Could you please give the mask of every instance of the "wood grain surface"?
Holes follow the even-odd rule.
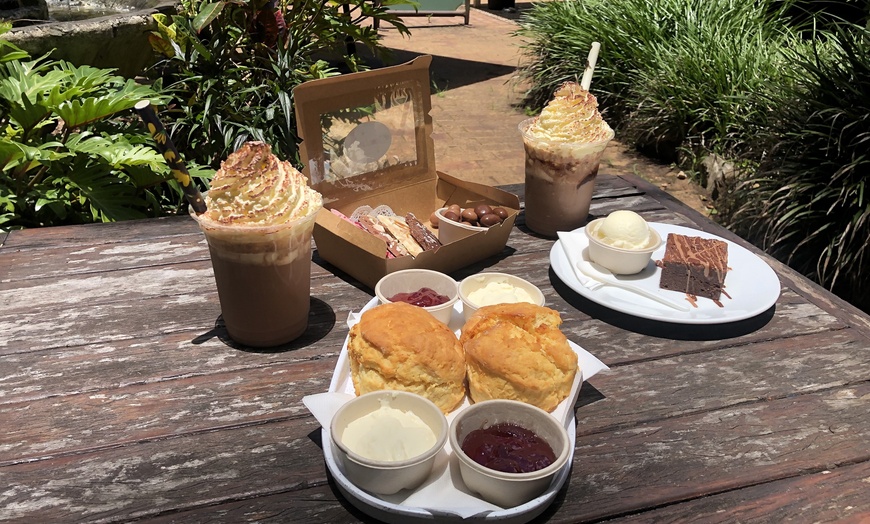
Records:
[[[342,497],[324,466],[319,425],[301,403],[303,396],[326,391],[348,330],[345,319],[372,299],[372,292],[312,253],[310,328],[302,338],[283,347],[255,351],[232,343],[223,327],[207,246],[194,221],[187,216],[121,223],[14,231],[0,241],[0,522],[372,522]],[[634,209],[648,220],[697,228],[723,236],[756,252],[776,270],[783,291],[774,308],[754,318],[723,325],[690,326],[632,318],[585,299],[561,282],[549,266],[550,241],[528,232],[520,215],[503,253],[452,274],[457,279],[485,270],[519,274],[543,289],[548,306],[561,312],[565,334],[611,367],[584,384],[575,408],[577,437],[571,478],[537,522],[825,522],[870,520],[870,318],[639,178],[601,175],[592,206],[593,219],[617,209]],[[507,188],[522,195],[522,185]]]

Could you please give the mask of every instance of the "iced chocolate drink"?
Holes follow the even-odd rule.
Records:
[[[287,162],[280,161],[272,154],[269,146],[261,142],[248,142],[224,161],[214,177],[205,199],[207,212],[194,217],[205,234],[208,243],[224,321],[230,337],[239,343],[259,347],[273,346],[288,342],[300,336],[307,329],[310,293],[311,236],[317,211],[322,207],[322,196],[308,186],[307,179]]]
[[[557,231],[568,231],[582,227],[587,217],[601,156],[614,133],[598,112],[596,97],[575,83],[567,82],[561,86],[539,116],[520,123],[519,128],[523,138],[525,150],[525,223],[531,230],[549,237],[555,237]]]

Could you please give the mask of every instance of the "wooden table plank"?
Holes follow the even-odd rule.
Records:
[[[52,455],[77,452],[122,441],[139,441],[167,435],[221,428],[227,419],[240,423],[286,417],[287,406],[297,406],[293,413],[303,412],[301,397],[327,390],[342,341],[331,335],[329,344],[292,352],[238,355],[202,346],[161,352],[149,366],[139,363],[128,370],[123,358],[112,367],[103,366],[104,376],[124,381],[123,371],[139,371],[135,380],[110,388],[96,388],[78,383],[84,373],[76,373],[72,379],[52,379],[66,385],[63,395],[52,391],[28,392],[30,398],[0,404],[0,419],[16,420],[17,424],[0,437],[0,464],[35,460],[44,449],[52,449]],[[780,339],[748,346],[724,347],[714,351],[694,351],[675,357],[644,361],[632,366],[622,366],[593,379],[593,386],[604,399],[582,408],[578,431],[581,435],[613,430],[660,419],[843,387],[861,380],[870,364],[870,355],[855,351],[857,342],[842,332],[791,339]],[[177,358],[186,364],[199,359],[201,366],[176,366],[176,353],[193,353],[185,359],[179,354]],[[255,398],[260,401],[237,405],[237,400]],[[70,368],[89,369],[89,360]],[[146,419],[141,424],[134,423],[138,417]]]
[[[825,333],[792,339],[779,339],[706,351],[692,352],[615,367],[595,378],[584,387],[594,387],[602,399],[578,410],[578,434],[583,435],[631,427],[638,424],[712,410],[719,410],[850,386],[865,379],[870,363],[870,355],[860,351],[866,342],[849,337],[847,332]]]
[[[58,457],[99,452],[113,447],[130,445],[138,442],[157,441],[180,435],[193,435],[205,432],[293,419],[304,419],[303,424],[316,424],[300,400],[304,395],[327,391],[334,362],[333,358],[300,361],[161,381],[157,383],[134,384],[113,390],[67,395],[61,398],[49,398],[24,404],[17,403],[0,406],[0,419],[15,420],[16,424],[6,428],[0,439],[0,467],[27,462],[44,461],[50,462]]]
[[[721,493],[748,486],[864,462],[870,457],[870,413],[865,409],[870,384],[681,417],[674,417],[626,429],[580,436],[576,444],[574,472],[565,496],[552,509],[579,521],[601,519]],[[38,521],[86,519],[100,521],[122,513],[136,518],[297,490],[326,482],[321,453],[316,443],[319,432],[313,419],[302,417],[262,424],[211,431],[101,449],[99,453],[61,456],[54,460],[17,464],[0,468],[0,482],[17,488],[0,494],[0,503]],[[652,477],[660,480],[653,486],[648,482]],[[38,500],[51,500],[51,504],[40,504]]]
[[[133,326],[130,322],[111,323],[110,319],[126,314],[124,307],[102,307],[82,325],[96,324],[99,329],[89,336],[84,327],[78,337],[93,339],[88,342],[74,343],[69,338],[58,341],[52,324],[37,335],[33,333],[3,348],[9,372],[0,372],[0,404],[61,395],[66,391],[94,390],[128,384],[131,376],[138,381],[152,382],[177,375],[177,370],[195,370],[199,373],[224,372],[220,366],[214,367],[209,363],[242,362],[258,358],[226,345],[226,331],[212,329],[219,310],[215,302],[210,309],[194,308],[185,322],[174,331],[161,314],[142,315]],[[837,325],[823,313],[808,315],[800,308],[794,309],[795,315],[782,313],[762,329],[736,338],[706,338],[679,340],[649,337],[640,333],[628,332],[600,320],[579,316],[568,307],[550,301],[552,307],[563,312],[566,322],[565,332],[567,336],[609,364],[617,366],[687,353],[710,352],[725,348],[748,347],[760,341],[784,339],[795,345],[797,337],[827,332],[824,338],[846,339],[843,328],[833,329],[827,324]],[[316,294],[307,335],[270,356],[273,360],[282,355],[314,355],[325,349],[340,347],[347,331],[344,322],[351,311],[360,309],[370,298],[365,292],[353,288],[352,293],[340,292],[343,298],[355,293],[360,298],[348,300],[352,305],[333,310],[329,304],[340,304],[339,297]],[[188,313],[181,308],[171,309],[168,318],[178,318]],[[23,316],[23,321],[31,323],[32,329],[40,328],[36,317]],[[196,326],[196,312],[203,312],[200,326]],[[148,310],[158,310],[160,305],[151,306],[145,301]],[[35,386],[33,382],[36,377],[43,378]]]
[[[667,418],[629,428],[578,437],[575,453],[575,469],[561,512],[580,521],[601,519],[722,493],[741,488],[868,461],[870,457],[870,413],[867,409],[867,400],[870,396],[870,383],[863,382],[850,387],[751,404],[682,417]],[[852,486],[860,491],[867,491],[865,486]]]
[[[701,522],[715,524],[739,522],[801,522],[809,520],[816,522],[865,522],[870,516],[870,499],[865,494],[851,489],[854,484],[864,482],[870,475],[870,463],[864,463],[752,486],[742,489],[674,504],[608,521],[627,524],[657,522]],[[356,521],[373,522],[341,497],[333,502],[331,485],[319,485],[303,490],[226,503],[142,520],[150,524],[193,523],[220,521],[225,522],[241,522],[280,523],[290,521],[307,523]],[[574,515],[557,512],[552,506],[531,523],[578,523]],[[565,493],[559,493],[557,501],[564,499]]]
[[[135,322],[110,322],[127,312],[123,305],[101,307],[79,317],[80,328],[77,341],[57,336],[57,324],[40,322],[40,314],[0,315],[0,325],[4,325],[7,332],[18,333],[17,339],[0,347],[9,371],[0,371],[0,403],[31,400],[40,396],[60,395],[65,391],[79,391],[87,384],[88,390],[128,383],[130,376],[142,381],[153,381],[175,374],[174,369],[212,371],[211,361],[246,360],[248,354],[225,344],[226,334],[223,329],[214,329],[219,309],[216,299],[211,298],[209,307],[188,308],[183,303],[170,310],[166,318],[177,319],[180,325],[173,328],[158,311],[162,304],[158,298],[155,306],[143,300],[144,311]],[[567,336],[613,367],[683,353],[708,351],[782,337],[792,338],[816,333],[839,332],[845,327],[830,316],[804,302],[779,308],[780,313],[762,329],[742,336],[722,339],[707,337],[679,340],[648,336],[636,331],[627,331],[611,323],[589,317],[548,295],[548,303],[562,314],[566,322],[564,330]],[[328,287],[315,291],[309,332],[302,340],[284,347],[297,355],[320,350],[326,345],[341,343],[346,333],[345,321],[350,311],[359,310],[371,297],[365,292],[354,288],[326,295]]]
[[[778,481],[753,485],[748,487],[665,507],[622,519],[625,524],[664,521],[694,521],[714,524],[733,522],[856,522],[870,522],[870,497],[866,491],[855,490],[854,486],[866,483],[870,476],[870,462],[865,461],[857,464],[784,479]]]
[[[19,341],[18,349],[36,350],[93,343],[102,340],[114,340],[197,329],[205,332],[211,329],[220,311],[209,260],[200,260],[163,266],[118,270],[95,275],[79,274],[56,278],[0,284],[0,324],[5,326],[7,337],[0,338],[0,354],[9,353],[11,340]],[[547,301],[562,312],[567,320],[577,314],[581,320],[590,316],[628,331],[665,338],[731,338],[765,327],[772,319],[765,315],[743,322],[720,326],[675,326],[624,315],[587,300],[563,284],[540,258],[543,251],[528,252],[522,245],[527,236],[515,232],[508,247],[515,250],[511,256],[489,259],[452,274],[459,279],[479,271],[492,270],[493,264],[498,264],[498,270],[524,275],[530,281],[543,288]],[[328,304],[342,304],[350,300],[359,300],[358,305],[348,302],[348,308],[360,308],[371,295],[366,288],[348,286],[349,296],[329,273],[330,265],[313,265],[312,296]],[[836,330],[844,327],[834,316],[795,298],[786,291],[777,306],[784,314],[773,318],[778,323],[786,316],[795,328],[802,324],[811,330],[813,322]],[[124,319],[132,300],[142,304],[134,325]],[[64,327],[75,332],[75,336],[62,340],[57,337],[57,330]],[[783,328],[783,334],[794,333],[794,329]],[[87,296],[85,308],[80,302]],[[347,314],[340,310],[343,319]]]
[[[12,487],[0,492],[0,520],[69,522],[151,520],[156,522],[241,521],[353,522],[368,519],[339,496],[323,465],[319,425],[300,403],[303,395],[325,391],[347,332],[344,320],[371,299],[371,291],[313,255],[311,328],[303,339],[273,351],[246,351],[235,346],[215,324],[220,312],[205,241],[189,216],[124,223],[12,232],[0,248],[0,420],[10,421],[0,439],[0,483]],[[548,305],[563,314],[565,334],[613,367],[583,386],[577,406],[577,451],[571,480],[538,521],[567,522],[590,520],[753,520],[857,518],[870,512],[865,494],[870,456],[870,318],[766,255],[760,254],[779,274],[783,292],[774,308],[753,320],[717,326],[668,325],[616,313],[581,297],[559,281],[547,263],[552,242],[526,230],[522,213],[503,253],[454,273],[456,279],[481,271],[518,273],[544,289]],[[625,208],[641,212],[648,220],[693,227],[751,246],[641,179],[601,175],[591,209],[592,218]],[[522,196],[522,184],[511,189]]]
[[[174,216],[153,219],[135,220],[101,224],[92,224],[38,228],[10,232],[5,242],[0,248],[0,253],[16,250],[32,250],[36,252],[42,249],[68,248],[72,250],[81,250],[93,246],[132,241],[145,242],[152,242],[171,237],[189,235],[199,231],[197,224],[188,216]]]
[[[319,427],[311,417],[267,423],[136,443],[124,443],[93,454],[67,455],[53,460],[19,464],[0,468],[0,484],[15,487],[0,493],[0,508],[4,509],[4,518],[12,521],[49,522],[118,522],[185,509],[208,506],[224,502],[299,490],[327,482],[319,442],[308,436],[313,432],[319,436]]]
[[[0,293],[0,325],[5,327],[5,336],[0,339],[0,355],[121,340],[190,331],[198,331],[192,338],[204,335],[213,330],[221,311],[209,260],[175,265],[171,268],[132,269],[94,276],[78,275],[56,280],[42,280]],[[321,286],[315,277],[312,284],[311,322],[333,324],[335,318],[345,320],[349,311],[360,308],[371,298],[366,291],[349,286],[335,286],[333,279]],[[301,339],[295,345],[307,343],[309,339]],[[59,338],[58,331],[66,331],[65,336]],[[129,315],[134,306],[137,314]]]
[[[339,495],[334,483],[330,481],[328,484],[320,484],[289,492],[229,502],[214,506],[210,506],[171,513],[167,515],[144,519],[140,522],[151,524],[185,524],[222,522],[235,523],[250,522],[279,524],[289,522],[304,524],[314,524],[352,522],[378,522],[362,513]]]

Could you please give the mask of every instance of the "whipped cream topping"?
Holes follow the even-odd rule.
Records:
[[[597,98],[575,82],[565,82],[554,94],[554,98],[546,105],[541,114],[527,130],[536,139],[550,142],[571,143],[588,143],[612,139],[614,132],[603,119],[598,109]]]
[[[269,226],[285,224],[316,213],[322,206],[322,196],[308,185],[307,178],[288,162],[278,160],[271,152],[271,147],[263,142],[246,142],[242,147],[228,156],[214,176],[206,196],[207,218],[225,225],[252,226]]]

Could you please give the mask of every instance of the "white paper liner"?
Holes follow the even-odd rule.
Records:
[[[364,215],[376,217],[380,215],[387,216],[396,216],[396,213],[387,205],[380,205],[374,208],[366,204],[355,209],[352,213],[350,217],[354,222],[359,222],[359,218]]]

